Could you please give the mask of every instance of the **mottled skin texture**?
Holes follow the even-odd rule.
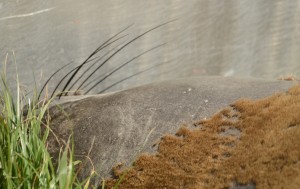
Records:
[[[155,83],[109,94],[90,96],[70,96],[57,101],[69,116],[67,119],[56,107],[51,108],[52,116],[51,128],[61,139],[66,140],[73,129],[75,144],[75,153],[79,159],[87,159],[83,157],[88,155],[91,159],[96,170],[101,176],[109,176],[112,167],[119,162],[131,163],[141,152],[153,152],[157,149],[153,145],[159,141],[160,137],[167,133],[174,134],[182,124],[191,125],[196,121],[207,118],[229,104],[238,99],[244,97],[255,99],[265,97],[279,91],[285,91],[290,87],[296,83],[292,81],[271,81],[252,79],[240,79],[217,77],[198,77]],[[53,137],[50,137],[50,146],[53,153],[57,152],[58,147]],[[83,170],[83,176],[89,174],[90,164]]]

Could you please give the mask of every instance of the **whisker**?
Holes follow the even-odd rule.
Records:
[[[154,50],[166,44],[167,43],[163,43],[163,44],[158,45],[138,55],[126,62],[121,65],[108,74],[95,84],[86,91],[85,94],[87,94],[89,92],[99,84],[105,80],[107,78],[120,69],[130,63],[134,60],[149,52]],[[79,90],[79,89],[82,85],[81,84],[77,90]]]
[[[86,60],[79,66],[78,67],[69,79],[63,88],[62,92],[64,92],[70,83],[78,72],[86,62],[98,52],[104,48],[105,48],[104,46],[112,39],[132,26],[133,25],[130,25],[124,29],[113,36],[99,46],[94,52],[90,54]],[[60,98],[63,93],[61,93],[60,95],[59,93],[59,98]],[[65,95],[67,95],[68,92],[67,91]]]
[[[88,71],[98,62],[108,54],[115,49],[120,46],[120,45],[125,43],[126,42],[122,42],[122,43],[118,45],[112,49],[110,50],[102,56],[97,60],[89,67],[85,70],[69,88],[67,91],[71,91],[71,90],[74,86]],[[125,35],[120,37],[112,41],[105,46],[106,47],[111,44],[129,35],[127,34]],[[95,60],[94,58],[93,60]]]
[[[67,76],[71,74],[74,70],[75,70],[80,66],[78,66],[74,68],[65,75],[58,83],[52,93],[50,97],[51,99],[53,97],[57,89]],[[86,62],[87,63],[88,63],[100,57],[98,56],[99,57],[95,57]],[[51,78],[47,80],[49,80],[52,78],[50,77]],[[69,65],[71,63],[70,61]],[[62,69],[61,67],[60,69]]]
[[[98,78],[103,76],[104,75],[106,74],[102,74],[102,75],[98,77],[93,79],[93,80],[86,84],[82,86],[80,90],[84,90],[84,88],[85,88],[91,84],[95,81],[99,79]],[[122,43],[112,49],[107,53],[106,52],[105,56],[111,52],[112,51],[119,47],[121,45],[125,43],[125,42]],[[92,66],[91,67],[95,65],[97,62],[94,62]],[[98,61],[101,59],[97,60]]]
[[[38,97],[38,101],[39,100],[42,93],[45,88],[50,81],[53,77],[54,76],[60,71],[64,68],[72,63],[72,61],[67,64],[58,69],[57,71],[52,74],[44,84],[42,88],[39,93]]]
[[[173,20],[172,20],[159,25],[150,29],[134,38],[128,42],[115,52],[110,56],[101,64],[85,79],[81,85],[83,85],[92,75],[106,63],[119,52],[124,49],[124,48],[138,39],[142,37],[148,33],[154,30],[170,23],[176,20],[177,19]]]
[[[124,78],[120,80],[105,88],[96,94],[100,94],[117,85],[118,84],[123,82],[124,81],[129,79],[133,77],[141,74],[154,68],[160,66],[164,64],[166,62],[162,62],[164,63],[157,64],[144,70],[138,72],[130,76]]]

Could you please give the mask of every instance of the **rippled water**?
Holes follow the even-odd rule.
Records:
[[[155,81],[182,77],[208,75],[216,75],[275,79],[282,75],[294,74],[300,76],[300,11],[299,1],[290,1],[272,0],[266,1],[256,0],[250,1],[230,0],[226,1],[212,0],[197,0],[183,1],[179,0],[151,1],[141,1],[137,0],[125,1],[103,1],[95,0],[85,1],[57,0],[52,1],[22,0],[18,1],[0,1],[0,59],[4,62],[6,53],[10,51],[8,70],[8,74],[11,81],[15,78],[15,68],[11,51],[14,51],[21,82],[32,87],[34,75],[39,88],[55,70],[73,60],[73,64],[54,78],[50,85],[51,89],[67,71],[81,62],[95,49],[107,39],[128,26],[134,24],[124,33],[129,35],[109,47],[112,48],[121,43],[129,40],[149,29],[172,19],[178,20],[151,32],[136,41],[121,51],[106,64],[95,75],[99,76],[108,73],[119,65],[141,53],[157,45],[167,43],[167,44],[140,57],[117,72],[103,82],[99,88],[107,86],[121,79],[157,64],[163,64],[139,75],[131,78],[115,86],[109,90],[117,90],[132,86]],[[102,53],[108,52],[107,48]]]

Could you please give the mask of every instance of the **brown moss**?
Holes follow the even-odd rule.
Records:
[[[198,128],[191,130],[183,126],[175,136],[168,135],[162,138],[158,151],[155,155],[141,155],[134,166],[125,171],[116,171],[116,176],[120,178],[122,174],[126,173],[124,179],[119,188],[123,189],[144,188],[192,189],[205,188],[230,188],[235,183],[243,184],[254,183],[257,188],[300,188],[300,85],[292,88],[287,92],[274,95],[265,99],[255,100],[243,99],[239,100],[229,107],[221,111],[208,120],[198,122]],[[111,188],[119,179],[106,179],[106,184],[107,188]]]

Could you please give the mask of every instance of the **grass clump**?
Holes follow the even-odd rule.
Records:
[[[78,161],[74,161],[73,156],[74,149],[72,140],[68,141],[65,149],[61,151],[57,167],[53,166],[52,159],[47,149],[47,138],[50,131],[48,109],[51,100],[47,101],[38,102],[36,97],[31,98],[26,98],[20,94],[20,85],[17,80],[17,95],[14,99],[7,83],[5,74],[5,70],[1,75],[0,88],[0,102],[1,100],[0,110],[0,188],[6,189],[25,188],[23,189],[40,188],[58,188],[62,189],[73,188],[86,188],[90,187],[90,179],[92,176],[81,182],[77,179],[75,168],[76,164],[81,163]],[[23,108],[26,103],[27,105],[26,115],[24,115]]]

